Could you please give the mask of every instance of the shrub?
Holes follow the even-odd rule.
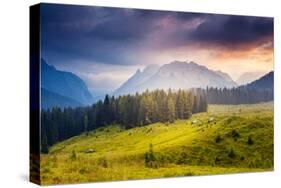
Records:
[[[193,176],[195,174],[193,172],[189,170],[188,172],[184,173],[184,176]]]
[[[231,158],[235,158],[236,155],[233,149],[232,147],[228,154],[228,157]]]
[[[58,184],[62,182],[61,181],[60,178],[56,177],[54,177],[53,180],[54,184]]]
[[[75,150],[73,150],[70,156],[71,161],[72,160],[76,160],[77,158],[77,156]]]
[[[188,162],[188,158],[187,153],[183,152],[179,155],[178,161],[177,159],[177,164],[184,164]]]
[[[254,143],[254,142],[251,136],[249,136],[247,142],[248,145],[253,145]]]
[[[153,150],[153,146],[151,143],[149,146],[149,151],[145,153],[145,166],[151,168],[159,168],[160,166],[160,164],[156,155]]]
[[[234,139],[236,139],[240,137],[240,135],[236,130],[232,130],[231,135]]]
[[[88,171],[86,167],[82,167],[79,171],[80,174],[84,174],[88,173]]]
[[[222,137],[219,135],[217,135],[215,139],[216,144],[217,143],[220,143],[222,141]]]
[[[153,150],[153,146],[151,143],[149,146],[149,151],[145,153],[145,162],[146,166],[150,167],[150,162],[155,160],[155,156]]]
[[[102,157],[98,159],[98,165],[104,167],[102,168],[107,168],[108,167],[108,163],[106,158],[104,157]]]
[[[214,164],[216,165],[222,160],[218,157],[215,157],[215,159]]]
[[[230,117],[226,120],[226,123],[227,125],[238,119],[238,117],[234,115]]]
[[[42,173],[46,174],[44,173],[50,173],[50,169],[49,168],[44,168],[42,171]]]
[[[248,164],[248,167],[251,168],[261,168],[262,166],[262,161],[259,159],[255,159],[251,160]]]
[[[152,128],[150,127],[147,131],[147,133],[152,132]]]
[[[254,168],[255,166],[254,162],[252,161],[251,160],[248,164],[249,169],[250,168]]]

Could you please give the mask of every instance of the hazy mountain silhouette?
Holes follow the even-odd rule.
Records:
[[[260,89],[261,90],[267,89],[269,90],[274,88],[274,72],[272,71],[270,72],[256,80],[246,85],[244,85],[244,87],[256,89]]]
[[[41,108],[46,109],[51,108],[56,106],[57,107],[63,108],[66,107],[74,107],[83,106],[81,103],[73,99],[63,96],[60,95],[49,91],[43,88],[41,88]]]
[[[247,73],[243,73],[236,81],[236,83],[240,85],[244,85],[252,82],[258,79],[262,76],[266,74],[263,72],[245,72]]]
[[[91,104],[93,101],[92,95],[90,93],[84,81],[74,74],[72,73],[58,70],[53,66],[47,64],[44,59],[41,59],[41,88],[45,89],[50,92],[56,94],[60,96],[63,96],[78,102],[82,104],[83,105]],[[44,96],[48,98],[49,95]]]
[[[161,89],[177,89],[181,88],[182,89],[196,88],[217,87],[221,88],[225,87],[230,88],[238,85],[233,81],[229,75],[223,72],[219,71],[215,71],[211,70],[204,66],[191,62],[174,61],[170,63],[160,66],[150,66],[146,67],[143,71],[138,70],[138,71],[114,92],[114,94],[118,95],[145,91],[146,89],[150,90]]]

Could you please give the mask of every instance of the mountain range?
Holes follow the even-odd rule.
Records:
[[[209,69],[206,67],[192,62],[175,61],[161,66],[157,65],[149,65],[142,70],[138,69],[133,76],[126,81],[116,90],[109,94],[117,96],[127,94],[133,94],[137,92],[141,93],[147,89],[149,90],[162,89],[176,89],[205,88],[210,87],[223,88],[244,87],[258,89],[273,89],[273,72],[271,72],[250,83],[240,86],[237,85],[228,74],[221,71],[216,71]],[[63,108],[64,107],[77,107],[91,104],[98,100],[103,100],[104,96],[97,98],[93,98],[84,81],[73,73],[57,70],[54,66],[47,64],[45,60],[41,58],[41,108],[46,109],[56,106]]]
[[[256,80],[248,84],[244,85],[244,87],[251,88],[251,89],[264,90],[273,90],[274,86],[274,72],[272,71],[270,72]]]
[[[223,87],[230,88],[238,86],[231,78],[228,74],[221,71],[215,71],[211,70],[204,66],[192,62],[176,61],[171,62],[171,63],[160,66],[150,66],[146,67],[143,71],[137,70],[135,74],[130,78],[113,93],[115,95],[130,94],[138,92],[142,92],[146,90],[163,89],[179,89],[179,88],[183,89],[198,88],[214,87],[223,88]]]
[[[41,108],[46,109],[50,109],[55,106],[58,107],[62,108],[67,107],[74,107],[83,106],[82,103],[79,102],[71,98],[64,96],[58,94],[47,90],[43,88],[41,88]]]
[[[70,106],[72,107],[91,104],[93,102],[93,98],[86,85],[82,79],[72,73],[58,70],[53,66],[47,64],[45,60],[41,58],[41,90],[42,104],[41,108],[48,108],[52,107],[56,105],[62,107]]]
[[[241,85],[245,85],[250,83],[258,79],[267,73],[263,72],[246,72],[241,75],[239,77],[236,81],[237,84]]]

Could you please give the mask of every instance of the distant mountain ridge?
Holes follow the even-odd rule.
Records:
[[[244,87],[255,89],[263,90],[265,89],[270,90],[274,88],[274,72],[272,71],[270,72],[256,80],[248,84],[244,85]]]
[[[159,70],[160,66],[156,65],[149,65],[142,71],[139,69],[137,70],[135,74],[131,77],[114,92],[114,93],[123,94],[130,93],[132,89],[132,86],[137,86],[145,82]]]
[[[178,88],[185,89],[196,88],[217,87],[221,88],[225,87],[229,88],[238,86],[231,78],[228,74],[220,71],[215,71],[211,70],[204,66],[196,64],[194,62],[176,61],[171,62],[171,63],[160,66],[153,67],[152,70],[151,67],[146,67],[142,72],[139,70],[113,93],[117,95],[141,92],[145,91],[146,89],[150,90],[161,89],[180,89]]]
[[[246,72],[241,75],[240,76],[236,81],[237,84],[242,85],[248,84],[258,79],[267,73],[264,72]]]
[[[60,95],[47,90],[43,88],[41,88],[41,108],[44,109],[49,109],[53,107],[58,107],[62,108],[69,107],[74,107],[83,106],[81,103],[73,99],[63,96]]]
[[[74,102],[76,105],[78,101],[81,105],[87,105],[92,103],[93,102],[93,98],[83,80],[74,74],[73,73],[57,70],[54,66],[48,65],[44,59],[41,59],[41,88],[56,95],[50,95],[44,96],[46,97],[50,96],[53,98],[57,95],[63,97],[65,97],[74,101],[70,102],[71,106]],[[65,100],[68,101],[70,100]]]
[[[226,73],[223,72],[219,70],[217,71],[215,71],[215,73],[221,76],[225,79],[230,82],[234,82],[230,76]],[[236,83],[235,82],[235,84],[236,84]]]

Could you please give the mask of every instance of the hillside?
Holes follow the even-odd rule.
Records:
[[[66,183],[93,181],[124,180],[131,179],[199,175],[273,170],[273,103],[262,103],[253,105],[210,105],[207,112],[193,115],[191,119],[187,120],[178,120],[170,124],[157,123],[142,127],[130,129],[123,129],[116,125],[103,128],[91,132],[87,135],[83,134],[57,144],[49,149],[49,154],[42,156],[42,165],[41,176],[43,184]]]
[[[63,96],[60,95],[49,91],[43,88],[41,88],[41,108],[44,109],[49,109],[56,106],[57,107],[63,108],[66,107],[76,107],[81,106],[83,105],[79,102],[73,99]]]
[[[272,71],[270,72],[256,80],[246,85],[245,87],[250,88],[263,90],[265,89],[269,90],[273,90],[274,82],[274,72]]]
[[[207,91],[207,99],[209,104],[252,104],[256,103],[273,101],[274,93],[274,74],[275,73],[271,72],[254,81],[248,84],[240,86],[236,88],[226,89],[212,88],[208,88]]]
[[[44,59],[41,59],[41,88],[43,88],[53,93],[75,100],[84,105],[92,103],[93,99],[86,85],[83,80],[74,74],[73,73],[57,70],[54,66],[48,65]],[[49,103],[48,106],[50,105]]]
[[[236,81],[237,84],[241,85],[245,85],[250,83],[258,79],[264,75],[266,74],[263,72],[246,72],[241,75],[239,77]]]

